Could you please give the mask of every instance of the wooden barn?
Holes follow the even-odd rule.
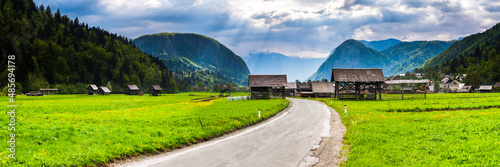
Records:
[[[42,88],[38,91],[44,95],[58,94],[56,93],[58,93],[58,89],[56,88]]]
[[[248,83],[251,90],[251,99],[265,99],[270,98],[270,96],[273,91],[276,92],[281,92],[280,95],[284,98],[285,91],[285,87],[287,84],[287,79],[286,75],[249,75],[249,79]]]
[[[333,93],[335,93],[335,88],[334,90],[333,83],[331,82],[313,82],[311,83],[312,91],[315,97],[331,98]]]
[[[298,91],[297,96],[304,97],[313,97],[313,95],[311,83],[297,83],[297,89]]]
[[[127,87],[125,89],[127,95],[138,95],[139,93],[139,88],[135,85],[127,85]]]
[[[100,86],[98,90],[99,94],[104,95],[108,95],[112,92],[105,86]]]
[[[91,95],[96,95],[98,93],[98,89],[100,89],[94,84],[90,84],[87,89],[88,90],[88,94]]]
[[[152,96],[161,96],[161,94],[162,88],[158,85],[151,85],[151,88],[150,86],[149,90]]]
[[[335,82],[335,98],[340,99],[365,99],[365,94],[360,93],[363,91],[366,95],[366,99],[376,99],[377,94],[379,95],[379,99],[381,99],[381,91],[382,93],[381,85],[384,81],[382,69],[351,69],[333,68],[332,71],[331,81]]]
[[[295,82],[288,82],[285,87],[285,96],[288,96],[295,97],[295,96],[297,89],[297,83]]]
[[[463,86],[456,92],[461,93],[470,93],[475,90],[473,88],[472,86],[467,86],[465,85]]]
[[[493,85],[481,85],[478,90],[481,92],[479,93],[491,93],[493,90]]]

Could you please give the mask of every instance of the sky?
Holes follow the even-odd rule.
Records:
[[[453,40],[473,34],[482,32],[500,22],[500,1],[496,0],[34,0],[37,5],[51,6],[52,12],[59,8],[62,13],[73,19],[77,16],[80,21],[130,38],[136,38],[142,35],[165,32],[196,33],[214,38],[242,57],[252,51],[268,51],[281,53],[285,55],[307,58],[327,57],[332,50],[344,41],[348,39],[366,40],[370,41],[394,38],[404,41],[429,40]]]

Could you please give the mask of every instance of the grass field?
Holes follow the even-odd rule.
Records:
[[[157,97],[147,95],[141,96],[115,95],[102,96],[82,95],[50,95],[43,97],[32,97],[20,96],[16,97],[17,102],[16,122],[16,160],[8,159],[7,142],[10,133],[7,129],[9,115],[1,114],[1,122],[0,137],[2,141],[0,153],[0,166],[83,166],[101,164],[120,157],[173,149],[208,139],[259,122],[258,113],[260,107],[264,119],[273,115],[285,108],[284,103],[289,101],[283,99],[236,101],[228,101],[224,98],[217,98],[209,101],[209,95],[218,93],[195,93],[199,96],[187,96],[191,93],[173,94],[167,94]],[[3,111],[7,111],[8,97],[0,97],[0,104]],[[249,93],[240,93],[232,95],[246,95]],[[203,129],[199,121],[203,123]]]
[[[328,99],[317,99],[329,105],[340,113],[343,122],[347,129],[344,138],[344,144],[348,145],[349,151],[348,160],[342,165],[351,166],[469,166],[500,166],[500,94],[496,93],[492,94],[428,94],[426,99],[398,100],[387,100],[392,96],[399,95],[381,95],[388,97],[381,101],[340,101]],[[348,111],[344,114],[344,105],[347,105]]]

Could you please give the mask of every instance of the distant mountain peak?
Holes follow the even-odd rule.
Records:
[[[384,50],[401,42],[400,40],[392,38],[389,38],[389,39],[374,41],[358,40],[367,46],[368,47],[376,50],[379,51],[379,52]]]

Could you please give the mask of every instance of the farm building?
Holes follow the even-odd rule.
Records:
[[[294,97],[296,93],[297,89],[297,83],[295,82],[288,82],[285,87],[285,96],[290,96]]]
[[[480,93],[491,93],[493,90],[493,85],[481,85],[479,88]]]
[[[112,92],[105,86],[100,86],[98,90],[99,94],[104,95],[108,95]]]
[[[96,95],[98,93],[98,89],[100,89],[94,84],[90,84],[87,89],[88,90],[88,94],[91,95]]]
[[[58,89],[56,88],[41,88],[39,92],[45,95],[56,94],[58,93]]]
[[[158,85],[152,85],[149,89],[152,96],[161,96],[161,94],[162,88]]]
[[[382,69],[349,69],[333,68],[332,71],[331,81],[335,82],[335,98],[340,99],[347,99],[345,98],[354,99],[365,99],[364,94],[360,93],[363,91],[367,95],[366,99],[376,99],[376,95],[378,94],[381,100],[381,85],[384,81]]]
[[[500,82],[496,82],[493,87],[496,88],[500,88]]]
[[[456,92],[461,93],[470,93],[474,90],[472,86],[464,86],[466,85],[463,86]]]
[[[126,93],[128,95],[138,95],[139,93],[139,88],[135,85],[127,85],[126,89],[125,87]]]
[[[284,98],[285,87],[287,84],[287,79],[286,75],[249,75],[249,79],[248,83],[251,90],[251,99],[265,99],[270,97],[270,93],[275,92],[281,92],[280,95]]]
[[[295,95],[302,97],[312,97],[313,95],[311,83],[297,83],[297,87],[298,93]]]
[[[313,94],[317,97],[322,97],[331,98],[332,94],[335,93],[335,88],[334,90],[333,83],[331,82],[313,82],[311,83],[312,89]]]
[[[387,85],[384,87],[388,87],[388,88],[396,86],[401,88],[401,90],[399,91],[387,91],[387,93],[392,93],[397,94],[401,93],[402,95],[402,99],[404,99],[404,94],[409,94],[424,93],[424,98],[426,98],[427,89],[430,82],[431,81],[427,79],[423,79],[421,80],[398,80],[386,81],[382,84]],[[422,90],[418,90],[420,86],[422,86]]]

